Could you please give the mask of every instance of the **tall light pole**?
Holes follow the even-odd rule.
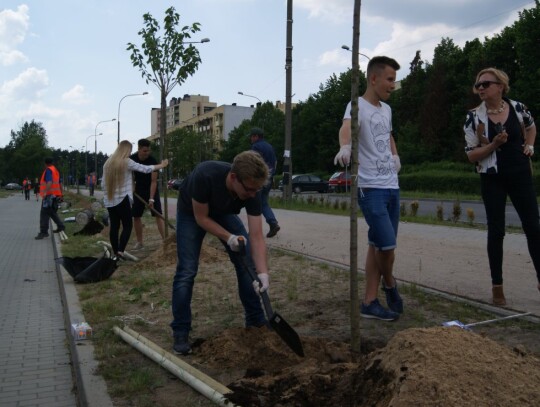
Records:
[[[89,135],[86,140],[85,147],[85,180],[88,175],[88,146],[87,148],[88,139],[91,137],[96,137],[101,135],[104,133],[100,133],[96,135]]]
[[[77,194],[80,194],[79,177],[79,161],[80,151],[78,150],[74,150],[77,151],[77,157],[75,161],[75,176],[76,188]],[[83,150],[81,149],[85,146],[81,146],[80,149]],[[69,147],[73,149],[72,145],[71,147],[70,145]]]
[[[112,118],[114,119],[106,120],[98,122],[95,128],[95,134],[94,132],[95,142],[95,164],[96,178],[96,182],[99,178],[99,175],[97,163],[97,127],[102,123],[116,121],[116,118]]]
[[[262,104],[262,102],[258,97],[251,95],[246,94],[240,91],[239,90],[238,94],[241,95],[248,97],[254,98],[258,100],[260,102],[256,105],[258,106],[261,106]],[[265,132],[265,128],[266,116],[266,112],[264,112],[263,121],[262,127]]]
[[[130,94],[123,96],[120,100],[118,105],[117,124],[117,142],[119,145],[120,139],[120,111],[121,103],[126,97],[137,96],[141,96],[149,94],[147,93],[149,92],[145,92],[141,93],[135,94]]]
[[[261,105],[262,103],[262,102],[258,97],[251,95],[246,94],[240,91],[239,90],[238,94],[241,95],[248,97],[254,98],[258,100]]]
[[[346,45],[342,45],[341,48],[348,51],[353,52],[350,48],[350,47]],[[370,57],[362,53],[358,52],[358,56],[359,55],[363,56],[369,60],[371,59]]]

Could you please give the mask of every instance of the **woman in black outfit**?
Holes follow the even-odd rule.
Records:
[[[488,68],[480,71],[477,75],[473,90],[482,100],[481,104],[468,112],[464,127],[466,143],[466,151],[469,161],[475,163],[481,179],[481,191],[487,216],[488,230],[487,248],[492,281],[493,304],[499,306],[507,305],[503,290],[502,266],[503,260],[503,241],[505,233],[505,208],[508,195],[521,219],[523,229],[526,236],[528,248],[539,282],[537,286],[540,291],[540,228],[538,204],[532,177],[532,168],[530,159],[533,155],[536,135],[536,128],[533,118],[525,105],[505,97],[509,90],[509,79],[505,72],[494,68]]]

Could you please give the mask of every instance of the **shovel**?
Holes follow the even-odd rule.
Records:
[[[299,356],[304,357],[304,353],[302,344],[298,334],[296,332],[279,314],[273,311],[267,291],[259,293],[262,300],[264,309],[270,325],[286,344]],[[245,241],[243,237],[239,237],[240,249],[240,259],[243,267],[249,274],[253,281],[257,281],[260,287],[262,285],[255,270],[248,265],[245,257],[246,251]]]
[[[526,313],[516,314],[504,317],[501,317],[489,320],[482,321],[468,324],[464,324],[458,320],[443,322],[442,325],[447,327],[450,326],[455,326],[459,327],[463,329],[469,329],[472,327],[500,321],[505,320],[517,318],[524,316],[531,315],[531,311]]]

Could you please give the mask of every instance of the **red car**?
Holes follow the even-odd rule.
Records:
[[[328,181],[329,189],[332,192],[346,192],[350,190],[352,180],[351,179],[351,172],[346,172],[341,171],[333,174]]]

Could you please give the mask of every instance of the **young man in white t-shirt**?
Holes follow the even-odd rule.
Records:
[[[360,131],[358,143],[358,202],[368,225],[368,249],[365,266],[366,274],[366,288],[361,310],[361,317],[392,321],[398,319],[403,310],[403,303],[397,289],[397,284],[393,274],[393,268],[399,219],[399,208],[400,204],[398,179],[397,175],[401,166],[392,132],[392,114],[390,106],[384,103],[395,89],[396,72],[401,67],[394,59],[382,56],[371,58],[367,70],[367,87],[365,93],[358,100],[359,109],[358,118]],[[335,164],[348,165],[351,159],[351,104],[349,101],[339,133],[340,150],[335,158]],[[383,307],[376,298],[381,278],[389,310]]]

